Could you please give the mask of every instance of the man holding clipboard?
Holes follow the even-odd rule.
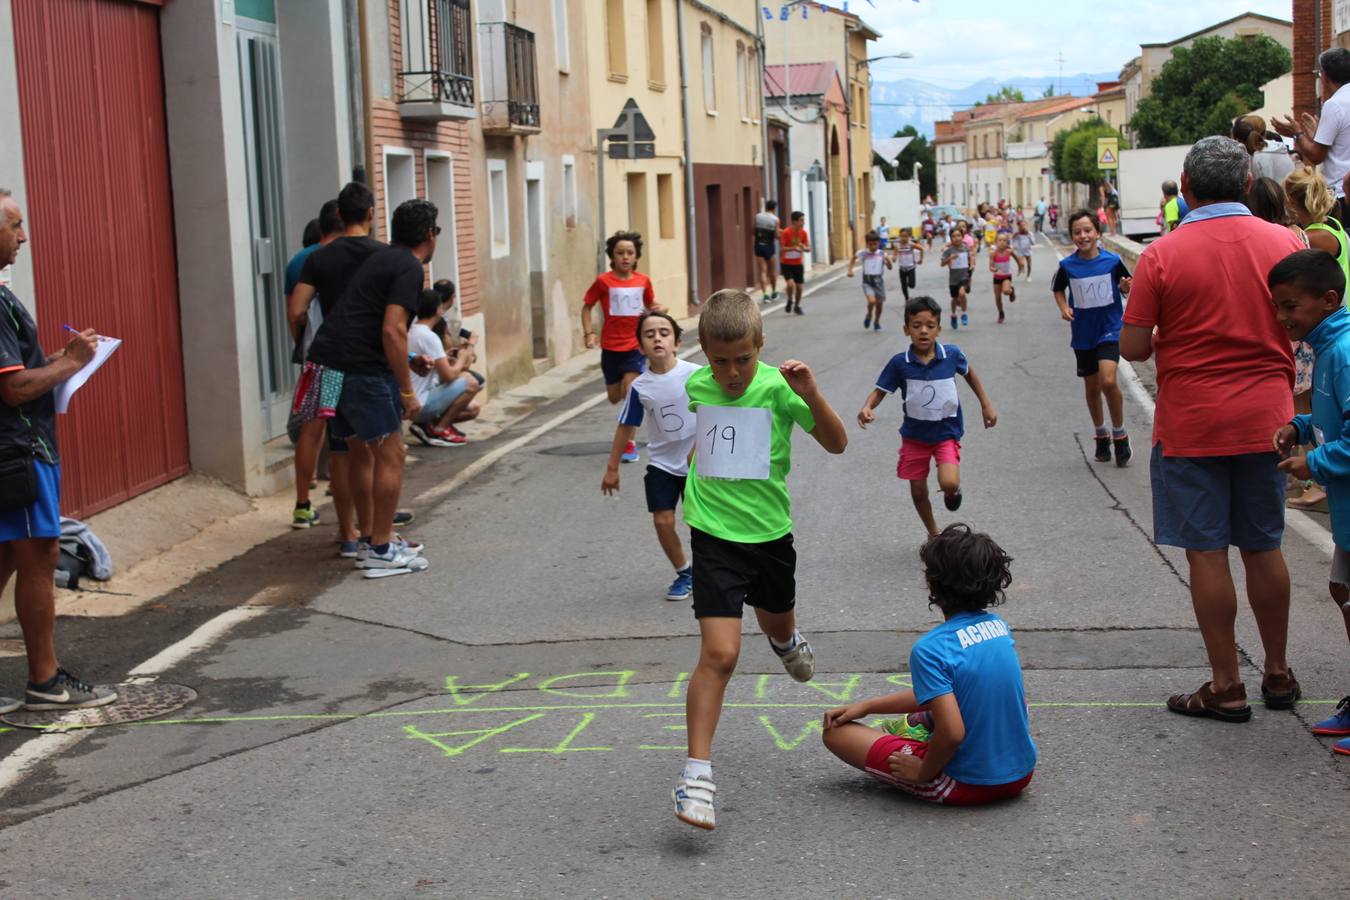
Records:
[[[55,388],[94,359],[98,338],[91,328],[75,334],[64,349],[46,357],[39,344],[35,322],[11,291],[0,285],[0,591],[17,572],[15,603],[26,647],[29,679],[23,702],[0,697],[0,714],[18,709],[51,710],[101,706],[116,701],[116,692],[83,682],[59,666],[54,647],[55,606],[54,579],[60,532],[60,466],[55,437]],[[26,239],[21,211],[8,190],[0,189],[0,269],[13,264]]]

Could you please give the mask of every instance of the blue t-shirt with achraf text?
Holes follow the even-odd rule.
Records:
[[[960,440],[964,433],[963,416],[955,378],[969,373],[969,363],[957,345],[935,343],[933,358],[926,363],[920,361],[913,347],[892,357],[877,380],[876,387],[888,394],[901,393],[905,416],[899,432],[903,437],[927,443],[937,443],[947,440]]]
[[[944,773],[959,782],[977,785],[999,785],[1017,781],[1034,771],[1038,751],[1031,737],[1019,658],[1007,623],[993,612],[959,613],[920,637],[911,650],[909,661],[914,692],[921,705],[947,694],[954,694],[966,734]]]

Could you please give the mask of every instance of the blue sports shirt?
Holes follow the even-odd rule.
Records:
[[[288,296],[293,292],[301,277],[306,259],[314,252],[320,248],[321,244],[313,244],[296,252],[287,264],[284,271],[284,293]]]
[[[958,345],[936,343],[934,357],[926,364],[919,361],[912,347],[892,357],[883,370],[876,383],[877,388],[891,395],[900,390],[904,404],[904,419],[900,429],[901,436],[928,443],[938,443],[949,439],[960,440],[964,433],[963,416],[955,378],[969,373],[969,363]]]
[[[1123,301],[1119,286],[1121,278],[1130,276],[1120,257],[1102,248],[1096,257],[1087,260],[1074,253],[1061,260],[1052,285],[1052,292],[1065,292],[1074,316],[1071,326],[1071,347],[1076,350],[1088,350],[1105,343],[1118,342],[1123,320]]]
[[[1008,625],[997,615],[989,612],[958,614],[920,637],[911,650],[909,661],[913,686],[918,702],[924,705],[946,694],[954,694],[965,729],[965,737],[943,772],[957,781],[975,785],[999,785],[1017,781],[1033,771],[1037,761],[1037,749],[1031,737],[1019,658]]]

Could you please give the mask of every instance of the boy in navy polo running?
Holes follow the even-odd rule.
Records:
[[[947,510],[955,511],[961,506],[960,473],[960,441],[965,430],[955,376],[964,376],[980,403],[985,428],[994,428],[998,416],[980,381],[958,346],[939,343],[941,308],[933,298],[919,295],[906,304],[904,329],[912,347],[890,359],[858,415],[859,425],[864,429],[875,420],[874,408],[898,389],[904,399],[904,418],[900,431],[902,439],[897,470],[898,477],[910,482],[913,503],[930,537],[939,533],[933,516],[927,481],[930,459],[936,459],[938,480]]]

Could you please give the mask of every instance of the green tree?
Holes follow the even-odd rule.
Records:
[[[1052,84],[1047,86],[1041,97],[1044,99],[1049,99],[1055,97],[1055,86]]]
[[[1150,96],[1141,99],[1130,124],[1142,148],[1189,144],[1209,135],[1230,133],[1232,119],[1265,104],[1261,85],[1292,70],[1292,59],[1289,50],[1270,37],[1260,36],[1232,39],[1214,37],[1200,38],[1189,48],[1178,48],[1153,82]]]
[[[1100,181],[1103,173],[1097,168],[1097,137],[1118,137],[1122,148],[1129,146],[1119,131],[1100,118],[1092,118],[1082,122],[1073,128],[1057,133],[1051,147],[1051,159],[1056,178],[1065,181],[1091,185]]]
[[[990,103],[1015,102],[1024,102],[1025,100],[1023,93],[1020,89],[1016,89],[1008,85],[1003,85],[998,92],[987,95],[985,102]]]
[[[907,125],[895,133],[893,137],[913,137],[911,141],[902,152],[894,165],[874,153],[873,159],[875,164],[881,167],[887,180],[908,180],[914,177],[915,163],[921,163],[919,170],[919,180],[921,196],[936,195],[937,187],[937,175],[936,150],[924,135],[920,134],[913,125]]]

